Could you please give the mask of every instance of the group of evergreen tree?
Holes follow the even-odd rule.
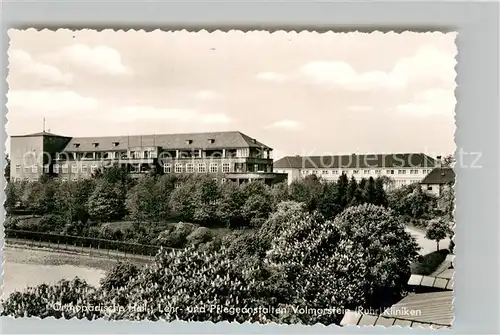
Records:
[[[301,180],[294,181],[290,186],[289,200],[305,203],[310,212],[316,211],[326,219],[332,219],[347,207],[368,203],[384,207],[388,207],[388,201],[385,189],[385,180],[381,178],[374,179],[372,176],[368,179],[362,179],[358,182],[354,177],[348,178],[346,174],[342,174],[337,181],[326,181],[314,175],[310,175]]]

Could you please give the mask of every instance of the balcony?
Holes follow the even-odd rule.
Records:
[[[113,161],[117,161],[118,163],[127,164],[155,164],[156,162],[156,158],[137,158],[121,157],[123,158],[115,159],[111,158],[107,160]]]
[[[230,172],[228,173],[224,173],[225,177],[225,178],[232,179],[275,179],[277,175],[276,173],[268,172]]]

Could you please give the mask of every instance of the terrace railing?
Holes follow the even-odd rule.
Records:
[[[96,238],[68,235],[39,232],[22,230],[4,229],[6,242],[22,243],[31,246],[52,248],[58,250],[65,250],[84,253],[105,255],[109,256],[134,257],[154,257],[161,247],[156,245],[148,245],[118,241]],[[174,248],[167,248],[163,248],[174,250]]]

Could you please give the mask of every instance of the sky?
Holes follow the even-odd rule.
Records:
[[[275,159],[287,155],[328,155],[335,154],[424,152],[434,156],[450,154],[455,151],[454,134],[456,33],[340,33],[240,31],[220,32],[168,32],[68,30],[48,31],[24,30],[10,30],[7,135],[18,135],[42,131],[44,116],[47,130],[57,134],[76,137],[224,131],[238,130],[274,148]]]

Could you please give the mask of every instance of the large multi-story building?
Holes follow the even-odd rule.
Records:
[[[359,181],[363,178],[386,176],[390,178],[394,181],[394,186],[397,187],[421,181],[434,168],[439,164],[440,156],[435,159],[422,153],[400,153],[396,154],[376,154],[324,156],[288,156],[280,159],[274,163],[274,172],[287,174],[289,185],[293,181],[304,177],[308,175],[315,175],[325,180],[336,181],[342,174],[346,174],[349,178],[353,177]]]
[[[96,137],[67,137],[45,132],[11,137],[11,179],[18,181],[23,180],[35,181],[45,174],[64,180],[72,180],[89,177],[98,170],[117,164],[126,168],[133,175],[137,176],[153,170],[161,174],[208,174],[223,181],[227,180],[241,183],[258,179],[270,184],[286,179],[286,175],[273,173],[272,148],[238,131],[227,132],[124,136]]]

